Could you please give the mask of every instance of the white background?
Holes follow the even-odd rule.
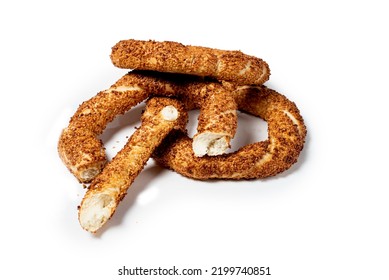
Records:
[[[3,1],[0,6],[1,41],[0,50],[2,180],[1,184],[0,279],[171,279],[167,277],[126,277],[116,275],[120,267],[167,268],[171,267],[208,269],[208,275],[175,279],[262,279],[252,276],[226,277],[209,275],[212,266],[269,266],[272,275],[263,279],[389,279],[389,232],[388,217],[389,209],[387,108],[389,55],[388,32],[389,21],[385,1],[139,1]],[[58,135],[80,103],[111,85],[127,71],[113,67],[109,58],[111,48],[118,40],[131,38],[177,41],[186,44],[241,51],[264,59],[269,63],[272,73],[268,86],[284,94],[298,105],[309,129],[306,145],[297,164],[287,172],[271,179],[233,182],[197,182],[158,167],[151,161],[135,182],[114,217],[100,233],[94,236],[82,230],[77,222],[77,208],[85,191],[59,160],[56,149]],[[104,137],[110,157],[121,148],[139,117],[139,109],[112,123]],[[263,125],[256,119],[244,117],[242,121],[256,130]],[[237,145],[248,137],[239,135]]]

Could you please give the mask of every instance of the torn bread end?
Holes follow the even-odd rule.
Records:
[[[229,148],[229,144],[228,137],[224,134],[213,133],[209,132],[204,132],[206,133],[201,133],[193,137],[193,149],[195,156],[200,157],[205,155],[214,156],[224,154],[227,149]]]
[[[83,170],[80,175],[80,180],[81,178],[82,182],[87,182],[93,179],[100,171],[100,169],[96,167],[91,167],[91,168]]]
[[[164,120],[169,121],[175,121],[178,117],[179,114],[177,109],[173,106],[171,105],[167,105],[169,106],[165,106],[161,111],[161,114]]]
[[[94,233],[105,224],[112,215],[115,208],[116,204],[113,198],[106,194],[100,194],[96,195],[93,195],[84,201],[79,211],[79,221],[82,228],[90,232]]]

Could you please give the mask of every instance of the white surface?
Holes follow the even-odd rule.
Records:
[[[123,266],[148,268],[169,267],[210,269],[214,266],[270,266],[272,275],[263,279],[389,279],[389,232],[388,217],[389,209],[387,108],[389,49],[387,30],[389,23],[385,1],[143,1],[3,1],[0,5],[1,43],[0,60],[1,79],[2,161],[1,205],[2,223],[0,234],[1,279],[122,279],[116,271]],[[285,94],[298,105],[305,119],[308,131],[306,146],[297,165],[276,178],[243,182],[196,182],[155,166],[151,161],[135,182],[114,217],[98,235],[94,236],[82,230],[77,221],[77,207],[85,191],[69,173],[58,158],[56,148],[58,135],[80,103],[113,83],[126,72],[111,65],[109,57],[110,49],[117,41],[128,38],[166,40],[225,49],[239,49],[246,53],[263,58],[269,63],[272,73],[268,86]],[[103,137],[111,157],[123,145],[140,116],[141,108],[137,108],[113,123]],[[239,129],[241,136],[235,146],[258,139],[253,130],[264,124],[245,116],[240,120],[247,124]],[[207,275],[181,279],[232,279]],[[163,279],[160,277],[138,276],[130,279]],[[239,276],[233,279],[255,279],[253,276]]]

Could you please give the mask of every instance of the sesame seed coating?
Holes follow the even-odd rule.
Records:
[[[145,41],[129,39],[120,41],[112,47],[111,60],[114,65],[120,68],[158,71],[161,72],[178,73],[212,77],[221,80],[231,81],[237,84],[244,85],[258,85],[262,84],[269,79],[270,71],[268,64],[263,60],[259,58],[245,54],[240,51],[229,51],[197,46],[184,45],[180,43],[169,41],[159,42],[151,40]]]

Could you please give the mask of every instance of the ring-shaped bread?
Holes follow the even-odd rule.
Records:
[[[197,156],[222,154],[230,147],[230,140],[235,134],[237,126],[237,106],[231,91],[217,81],[189,75],[171,74],[148,71],[132,71],[125,75],[108,89],[100,92],[95,96],[81,104],[70,120],[68,127],[62,131],[58,144],[58,150],[60,157],[64,163],[80,182],[90,182],[103,168],[107,161],[104,146],[99,137],[109,122],[117,116],[123,114],[139,103],[152,96],[160,96],[175,97],[181,100],[185,105],[187,110],[200,107],[200,112],[197,133],[194,137],[193,147]]]
[[[240,110],[261,118],[268,123],[268,140],[247,145],[232,153],[215,156],[196,157],[193,152],[191,139],[185,133],[179,132],[165,139],[153,155],[154,159],[163,166],[188,177],[201,180],[212,179],[247,179],[262,178],[273,176],[286,170],[296,163],[300,153],[303,148],[307,131],[302,117],[296,105],[281,94],[264,86],[235,86],[229,83],[224,83],[226,87],[234,88],[233,94]]]
[[[188,74],[192,75],[212,77],[219,80],[230,81],[240,85],[258,85],[262,84],[268,80],[270,75],[270,70],[268,64],[263,60],[259,58],[245,54],[240,51],[223,50],[206,47],[186,45],[177,42],[167,41],[160,42],[152,40],[146,41],[129,39],[120,41],[116,45],[112,47],[111,58],[112,63],[119,68],[145,70],[149,70],[161,72]]]

